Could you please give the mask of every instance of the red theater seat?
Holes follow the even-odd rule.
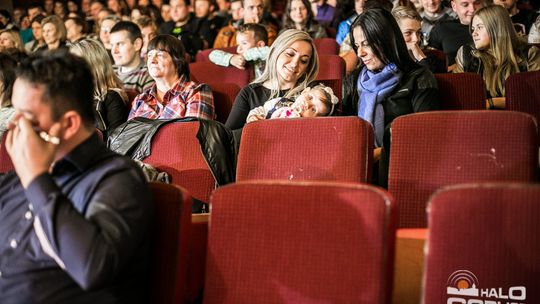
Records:
[[[532,117],[523,113],[504,111],[434,111],[401,116],[395,119],[392,124],[392,140],[390,152],[389,183],[389,192],[394,196],[399,207],[399,228],[426,228],[425,206],[430,196],[440,187],[458,183],[492,181],[524,182],[535,181],[538,162],[538,149],[536,125]]]
[[[426,256],[426,270],[424,274],[424,294],[423,303],[540,303],[540,281],[538,277],[540,266],[538,260],[540,249],[540,235],[537,228],[540,215],[540,185],[534,184],[497,183],[499,184],[467,184],[444,188],[435,194],[429,203],[429,229]],[[469,291],[469,295],[462,294]]]
[[[254,181],[237,183],[219,188],[212,197],[212,211],[208,246],[204,303],[232,303],[390,303],[390,297],[395,230],[392,221],[394,209],[391,197],[383,190],[367,185],[340,183],[305,182],[296,184],[275,181],[261,182]]]
[[[294,181],[315,180],[359,182],[370,181],[371,165],[373,154],[373,130],[369,123],[357,117],[319,117],[315,118],[281,119],[262,120],[247,124],[243,130],[240,145],[237,168],[237,180],[274,179]]]

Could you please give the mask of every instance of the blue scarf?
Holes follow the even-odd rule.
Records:
[[[363,119],[371,123],[375,132],[375,147],[381,147],[384,133],[384,109],[382,103],[390,94],[398,84],[401,74],[393,62],[384,67],[382,71],[374,73],[365,67],[362,70],[358,79],[357,86],[359,92],[358,111],[358,116]]]

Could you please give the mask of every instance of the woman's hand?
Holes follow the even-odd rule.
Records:
[[[266,118],[262,115],[252,115],[247,118],[247,123],[248,123],[260,120],[264,120]]]

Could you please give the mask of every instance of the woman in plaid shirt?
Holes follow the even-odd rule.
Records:
[[[154,119],[167,119],[189,117],[197,117],[207,119],[215,119],[213,96],[210,87],[206,84],[200,84],[190,81],[189,65],[185,58],[185,50],[180,40],[170,35],[160,35],[149,41],[147,57],[147,65],[150,76],[154,79],[155,83],[152,87],[137,96],[134,101],[128,118],[143,117]]]

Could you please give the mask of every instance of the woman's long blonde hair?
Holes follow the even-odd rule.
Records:
[[[94,78],[94,99],[103,100],[109,90],[113,90],[119,93],[125,102],[127,102],[127,96],[123,89],[123,84],[114,72],[110,57],[102,44],[98,40],[87,38],[74,43],[70,48],[70,52],[75,54],[85,59],[91,67]]]
[[[261,76],[254,80],[253,83],[262,83],[269,81],[271,88],[271,94],[269,99],[279,97],[279,91],[281,90],[279,82],[279,77],[277,69],[277,60],[280,54],[284,52],[288,48],[295,42],[300,41],[306,41],[312,46],[312,53],[306,69],[305,74],[300,77],[294,87],[289,90],[283,97],[293,97],[297,95],[301,92],[314,80],[318,73],[319,67],[318,55],[313,40],[306,32],[294,29],[290,29],[281,33],[274,42],[270,48],[265,68]]]
[[[482,21],[489,36],[490,42],[489,48],[482,50],[474,49],[471,54],[482,62],[483,70],[482,75],[489,93],[493,97],[505,95],[505,80],[512,74],[520,72],[519,66],[519,62],[528,58],[521,58],[521,51],[526,47],[526,42],[518,37],[507,10],[498,5],[491,5],[478,10],[473,17],[478,16]],[[471,34],[472,32],[472,21],[471,23]]]

